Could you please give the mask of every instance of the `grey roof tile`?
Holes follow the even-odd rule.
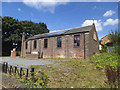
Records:
[[[28,40],[35,39],[48,37],[62,35],[75,33],[88,32],[92,29],[93,25],[88,25],[90,26],[87,26],[75,28],[63,30],[58,31],[54,32],[47,33],[35,35],[34,36],[27,39]]]

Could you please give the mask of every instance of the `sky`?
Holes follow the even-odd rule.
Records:
[[[7,16],[9,16],[19,20],[26,20],[30,21],[30,20],[36,23],[42,22],[46,23],[47,26],[50,31],[54,31],[67,29],[91,25],[93,24],[93,17],[99,39],[108,34],[113,30],[113,31],[118,28],[118,2],[103,2],[100,0],[92,0],[98,2],[72,2],[68,0],[63,0],[67,2],[57,2],[54,0],[49,0],[52,2],[48,2],[48,0],[45,3],[45,0],[29,0],[29,2],[26,2],[26,0],[22,0],[18,2],[12,2],[11,0],[7,0],[7,3],[6,1],[2,2],[2,17]],[[41,2],[38,2],[39,1]]]

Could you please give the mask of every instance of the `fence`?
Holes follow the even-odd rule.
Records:
[[[14,74],[18,74],[20,77],[21,79],[24,74],[27,79],[30,74],[29,73],[29,69],[27,68],[19,67],[10,65],[9,66],[7,62],[3,62],[2,67],[2,72],[5,73],[9,73],[10,75]],[[34,68],[31,68],[31,72],[30,70],[31,73],[31,76],[34,76]]]

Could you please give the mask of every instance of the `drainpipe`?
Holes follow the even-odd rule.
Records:
[[[85,32],[84,34],[84,60],[85,58]]]

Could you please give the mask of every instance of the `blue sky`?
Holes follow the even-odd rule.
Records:
[[[62,30],[72,28],[84,26],[89,25],[93,23],[93,16],[95,20],[94,20],[99,38],[100,38],[110,33],[111,29],[114,30],[117,28],[118,28],[118,3],[116,2],[48,2],[50,3],[42,2],[26,2],[22,1],[24,2],[4,2],[2,4],[2,16],[10,16],[16,19],[18,18],[18,20],[30,20],[34,22],[43,22],[47,24],[49,30],[52,31]]]

